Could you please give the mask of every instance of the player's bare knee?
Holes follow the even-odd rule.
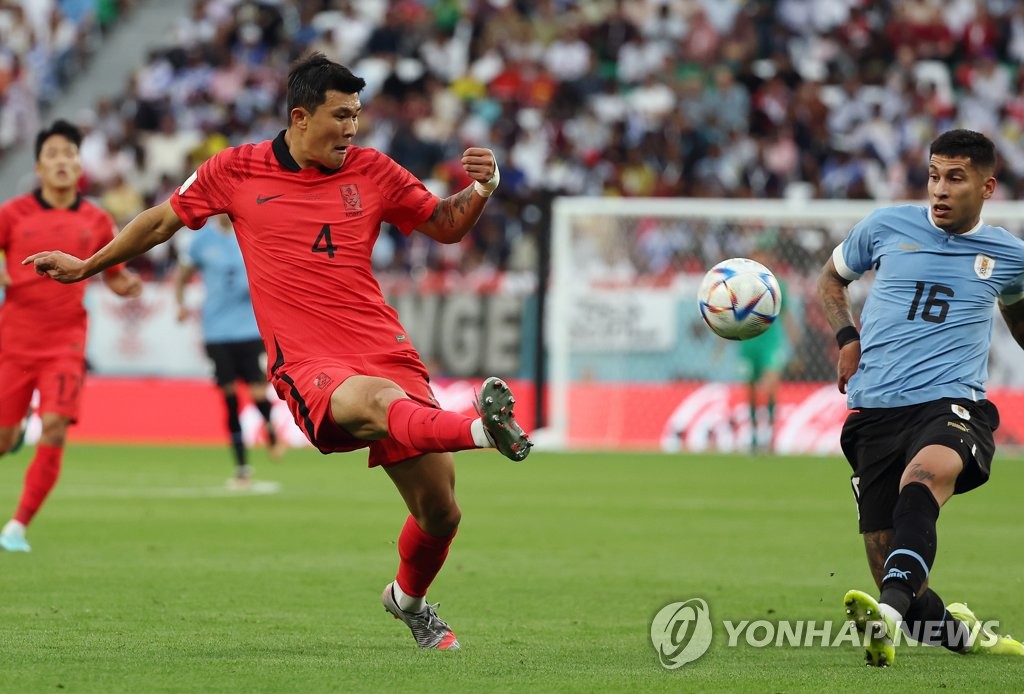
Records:
[[[388,412],[390,404],[398,399],[406,397],[404,392],[397,385],[391,384],[370,392],[364,414],[363,428],[371,431],[375,438],[382,438],[388,435]]]
[[[935,444],[931,444],[922,448],[907,465],[900,482],[901,492],[908,484],[919,483],[928,488],[938,505],[942,506],[953,493],[956,481],[964,468],[964,461],[959,452],[950,446]]]
[[[395,399],[405,396],[404,392],[395,384],[387,379],[363,376],[353,376],[337,387],[332,394],[330,403],[332,416],[337,424],[356,437],[365,440],[378,440],[387,436],[388,431],[387,427],[388,407]]]
[[[49,435],[41,434],[38,442],[42,445],[54,447],[64,447],[66,440],[66,435],[63,433],[57,434],[56,433]]]
[[[39,443],[43,445],[59,447],[63,447],[65,444],[67,429],[69,422],[63,418],[57,418],[51,419],[44,416],[42,424],[42,429],[40,434]]]
[[[372,392],[370,399],[372,409],[381,413],[386,422],[388,408],[391,403],[398,399],[407,397],[406,393],[396,384],[380,379],[383,382],[381,387]]]
[[[454,505],[445,516],[445,521],[451,528],[453,533],[457,529],[461,522],[462,514],[461,509],[458,505]]]
[[[420,493],[414,495],[415,501],[410,505],[410,510],[420,527],[429,534],[437,536],[446,536],[455,532],[461,521],[462,513],[453,493],[440,493],[420,488]]]
[[[461,510],[457,504],[452,503],[451,505],[423,510],[417,519],[418,523],[428,534],[440,537],[448,536],[454,533],[459,526],[462,517]]]

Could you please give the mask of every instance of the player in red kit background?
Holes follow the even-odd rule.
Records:
[[[383,153],[351,144],[358,128],[364,80],[318,53],[295,64],[288,77],[288,127],[273,140],[226,149],[202,165],[167,201],[139,214],[110,244],[86,260],[57,251],[34,254],[23,261],[60,282],[76,282],[164,243],[184,224],[198,229],[210,215],[230,214],[246,265],[255,313],[268,356],[269,379],[312,444],[324,453],[369,447],[369,465],[384,467],[411,511],[397,540],[400,558],[397,576],[381,595],[386,610],[407,624],[422,648],[458,649],[456,635],[425,600],[426,592],[444,562],[462,515],[454,494],[454,451],[492,446],[514,461],[524,460],[532,444],[513,417],[514,400],[505,382],[493,377],[484,381],[479,398],[480,419],[439,409],[430,388],[428,373],[393,309],[387,305],[371,268],[371,251],[384,221],[409,234],[416,230],[441,243],[458,243],[477,221],[500,178],[492,151],[472,146],[463,153],[462,166],[474,184],[442,200],[427,190],[419,180]]]
[[[77,184],[82,172],[78,151],[82,136],[74,125],[60,119],[37,135],[35,170],[41,186],[35,192],[12,199],[0,207],[0,246],[9,260],[6,272],[0,272],[0,285],[5,285],[5,299],[0,308],[0,455],[10,451],[20,437],[21,425],[35,388],[40,392],[39,410],[43,431],[26,474],[23,489],[15,514],[0,533],[0,547],[9,551],[30,551],[24,532],[56,483],[60,470],[67,429],[78,417],[85,366],[87,315],[83,305],[85,286],[66,287],[38,275],[32,268],[14,263],[11,259],[61,245],[82,254],[92,254],[114,237],[114,222],[110,215],[78,195]],[[121,296],[138,296],[143,286],[135,275],[114,264],[103,275],[108,287]]]

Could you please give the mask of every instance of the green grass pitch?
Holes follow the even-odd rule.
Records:
[[[448,562],[430,593],[464,645],[459,653],[420,652],[405,627],[387,616],[378,594],[397,568],[396,537],[406,512],[384,473],[366,469],[364,453],[328,457],[297,450],[276,466],[254,450],[258,478],[281,483],[278,495],[224,495],[219,492],[231,469],[226,448],[91,447],[72,443],[66,453],[63,479],[30,531],[32,554],[0,554],[0,692],[40,692],[673,691],[1015,691],[1024,677],[1024,660],[956,656],[937,649],[905,648],[892,669],[867,669],[857,647],[729,647],[722,620],[842,620],[841,598],[848,588],[871,590],[844,461],[832,458],[536,453],[520,465],[483,451],[458,454],[458,494],[465,516]],[[931,584],[948,601],[966,600],[982,619],[1000,619],[1005,631],[1024,633],[1024,575],[1019,507],[1024,465],[1003,456],[989,485],[949,503],[939,520],[940,546]],[[649,639],[650,620],[664,604],[695,597],[708,601],[716,634],[706,656],[671,672],[662,668]],[[13,507],[32,448],[0,460],[0,512]]]

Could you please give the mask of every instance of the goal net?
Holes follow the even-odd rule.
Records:
[[[549,357],[547,427],[540,442],[554,448],[697,450],[746,451],[759,436],[780,453],[838,453],[839,431],[846,414],[845,399],[833,385],[837,352],[834,337],[817,301],[816,281],[822,265],[851,227],[880,204],[872,201],[789,201],[562,197],[554,201],[552,225],[552,264],[545,329]],[[703,324],[696,302],[696,290],[705,271],[725,258],[754,256],[770,267],[783,285],[783,318],[771,327],[785,347],[771,431],[757,411],[765,405],[762,397],[752,410],[739,344],[718,338]],[[1015,433],[1007,407],[1024,415],[1024,357],[1000,318],[996,320],[990,365],[990,396],[1004,412],[1003,442],[1024,443],[1024,430]],[[986,203],[984,222],[1001,226],[1020,236],[1024,228],[1024,204],[996,201]],[[850,285],[856,316],[871,282],[870,275]]]

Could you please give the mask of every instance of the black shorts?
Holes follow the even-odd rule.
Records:
[[[999,414],[995,405],[986,400],[976,402],[964,399],[941,399],[925,403],[895,408],[863,408],[849,413],[842,431],[841,447],[853,470],[851,481],[858,508],[860,532],[869,532],[891,528],[893,512],[899,495],[900,480],[906,466],[921,449],[928,445],[941,445],[957,450],[965,466],[956,481],[954,493],[963,493],[984,484],[988,480],[995,449],[993,433],[999,426]]]
[[[217,385],[222,387],[241,379],[247,383],[260,383],[266,380],[265,372],[260,363],[261,358],[264,353],[264,347],[262,341],[258,339],[238,342],[210,343],[205,344],[207,354],[214,363],[215,379]]]

